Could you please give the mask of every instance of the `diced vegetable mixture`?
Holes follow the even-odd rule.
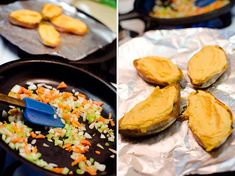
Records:
[[[155,0],[155,5],[152,11],[151,13],[150,11],[150,16],[158,18],[178,18],[192,16],[210,12],[211,11],[218,9],[228,4],[229,2],[229,0],[217,0],[209,5],[201,8],[194,5],[195,1],[196,0]]]
[[[21,156],[39,166],[57,173],[74,175],[75,173],[67,168],[60,167],[53,163],[48,163],[42,159],[42,155],[38,150],[35,144],[37,140],[46,139],[50,142],[53,142],[55,146],[58,146],[71,153],[71,158],[73,161],[70,166],[77,166],[76,174],[82,174],[87,173],[91,175],[96,175],[98,171],[105,171],[106,166],[94,160],[94,158],[87,158],[85,154],[92,145],[91,140],[93,136],[86,131],[85,124],[88,124],[90,129],[96,129],[100,135],[100,139],[108,139],[104,147],[107,147],[114,143],[115,137],[114,132],[112,128],[115,124],[110,113],[108,118],[106,118],[101,115],[103,103],[89,99],[85,95],[74,90],[71,92],[61,91],[68,86],[63,82],[60,83],[57,88],[53,88],[52,86],[44,84],[36,84],[29,82],[27,84],[27,88],[17,85],[14,86],[9,93],[9,96],[21,99],[28,97],[51,105],[56,108],[57,118],[60,117],[62,121],[65,125],[64,128],[48,128],[48,132],[45,136],[39,131],[35,131],[24,123],[23,110],[19,108],[10,106],[9,112],[3,111],[1,115],[7,119],[3,122],[0,122],[0,133],[2,138],[12,149],[17,150]],[[115,150],[111,148],[108,149],[112,152],[111,158],[115,158]],[[97,149],[105,149],[101,144],[97,144]],[[94,151],[98,155],[102,155],[101,150]],[[50,147],[44,143],[43,147]],[[29,138],[33,139],[29,143]]]

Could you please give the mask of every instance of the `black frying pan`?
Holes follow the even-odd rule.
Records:
[[[230,0],[230,3],[225,6],[221,8],[207,13],[194,16],[179,18],[168,18],[170,19],[162,18],[155,18],[148,15],[148,13],[142,8],[146,5],[143,4],[147,2],[146,1],[140,0],[135,0],[134,6],[134,10],[128,13],[129,14],[121,15],[122,16],[118,19],[121,20],[125,20],[137,18],[141,18],[149,22],[155,22],[156,24],[163,25],[170,25],[168,26],[177,25],[183,25],[195,23],[199,23],[205,21],[218,17],[230,11],[234,4],[234,0]]]
[[[17,84],[25,86],[26,82],[28,81],[36,83],[42,82],[56,87],[61,81],[65,81],[68,86],[67,91],[74,89],[85,94],[90,98],[94,100],[102,101],[106,105],[103,105],[104,111],[103,115],[107,115],[110,111],[113,115],[113,118],[116,122],[116,108],[116,94],[114,89],[109,85],[97,77],[93,75],[88,72],[73,66],[63,63],[53,61],[37,60],[27,60],[23,61],[14,61],[0,66],[0,92],[7,94],[14,85]],[[111,153],[108,148],[104,146],[105,140],[100,138],[97,134],[91,141],[92,145],[93,144],[89,151],[86,155],[88,158],[91,156],[98,162],[106,164],[106,172],[100,173],[102,175],[115,175],[116,171],[116,156],[115,159],[110,158]],[[58,167],[67,167],[71,169],[73,168],[71,165],[72,159],[70,158],[70,154],[59,147],[54,147],[53,144],[43,139],[36,143],[37,148],[42,154],[43,159],[50,163],[54,163],[58,164]],[[18,151],[12,150],[0,137],[0,146],[8,152],[10,153],[22,162],[42,172],[46,175],[60,175],[44,169],[35,165],[21,157],[18,153]],[[101,155],[96,155],[94,150],[100,149],[95,145],[99,143],[106,148],[102,150]],[[26,124],[36,130],[41,130],[43,134],[45,131],[44,127],[35,126],[31,124]],[[7,109],[7,106],[0,104],[0,113],[3,109]],[[88,127],[87,129],[88,133],[92,134],[93,133]],[[43,147],[43,143],[47,144],[51,147]],[[116,148],[116,143],[114,143],[112,148]],[[4,121],[1,118],[0,121]]]

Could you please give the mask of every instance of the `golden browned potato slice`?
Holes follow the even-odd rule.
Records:
[[[51,20],[52,24],[56,27],[57,30],[61,32],[65,32],[79,35],[83,35],[87,33],[88,32],[88,28],[86,24],[80,20],[78,19],[73,18],[65,15],[61,15],[57,17],[56,17]]]
[[[225,52],[221,47],[217,46],[205,46],[197,53],[191,58],[188,64],[188,74],[190,78],[191,82],[194,87],[201,88],[206,88],[208,87],[216,81],[226,70],[228,66],[228,64],[227,57]]]
[[[167,128],[174,123],[178,116],[179,112],[180,89],[178,84],[173,84],[161,89],[157,86],[152,93],[148,98],[141,102],[136,105],[119,120],[119,133],[130,136],[142,136],[160,132]]]
[[[22,9],[21,10],[17,10],[10,13],[9,16],[9,20],[12,24],[27,28],[36,28],[39,23],[41,22],[42,18],[41,14],[35,11]]]
[[[164,85],[162,86],[168,85],[172,83],[178,82],[182,77],[182,73],[180,69],[168,59],[166,58],[164,58],[155,56],[153,57],[146,57],[134,60],[134,62],[133,63],[139,75],[146,81],[153,84],[158,85]]]
[[[47,23],[40,23],[39,26],[38,30],[39,32],[40,37],[43,44],[50,47],[55,47],[59,45],[61,41],[59,32],[57,32],[55,28],[51,25]]]
[[[224,104],[217,99],[211,94],[207,92],[203,91],[198,91],[190,94],[188,102],[188,106],[186,110],[182,115],[189,119],[189,126],[193,134],[198,142],[206,151],[210,151],[220,146],[228,137],[232,133],[233,127],[232,128],[233,122],[233,116],[231,110]]]
[[[42,12],[43,18],[46,19],[51,19],[58,16],[62,14],[62,7],[60,7],[60,6],[48,3],[46,3],[43,7]]]

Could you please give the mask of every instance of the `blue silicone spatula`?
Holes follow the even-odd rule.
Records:
[[[64,125],[59,117],[56,115],[55,110],[52,106],[49,105],[30,98],[25,98],[22,100],[7,96],[8,95],[2,94],[0,92],[0,102],[4,103],[5,104],[13,105],[19,107],[24,108],[24,118],[28,121],[34,124],[45,126],[54,127],[60,127],[60,128],[64,127]]]
[[[194,4],[196,4],[194,5],[201,8],[204,7],[210,5],[210,4],[215,2],[217,0],[196,0]]]

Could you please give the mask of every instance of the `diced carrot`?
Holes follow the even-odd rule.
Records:
[[[59,98],[60,94],[54,94],[56,95],[52,95],[51,99],[54,100],[54,99]]]
[[[79,147],[75,146],[74,148],[73,146],[73,151],[77,153],[82,153],[82,151]]]
[[[82,97],[82,98],[86,99],[86,95],[85,95],[81,93],[77,94],[78,97]]]
[[[69,114],[63,113],[62,116],[63,119],[69,119],[70,118]]]
[[[102,153],[99,151],[95,151],[96,154],[100,155]]]
[[[104,123],[106,119],[101,116],[96,120],[102,122]]]
[[[35,153],[37,153],[38,150],[36,146],[32,148],[32,152]]]
[[[29,151],[28,146],[26,143],[24,146],[24,150],[26,154],[30,153],[30,149]]]
[[[26,127],[21,127],[19,128],[18,129],[19,132],[24,132],[25,128]]]
[[[58,173],[62,173],[64,169],[65,168],[60,168],[56,167],[58,168],[53,168],[52,171]]]
[[[62,98],[68,98],[72,96],[72,93],[68,92],[63,92],[62,96],[64,97]]]
[[[58,107],[62,109],[62,110],[65,109],[71,111],[71,107],[68,105],[64,105],[60,103],[59,102]]]
[[[84,148],[84,149],[79,148],[81,147],[74,146],[72,150],[76,153],[84,153],[88,151],[88,150]]]
[[[80,157],[72,162],[71,166],[74,166],[78,164],[79,162],[86,161],[88,159],[83,155],[80,156]]]
[[[65,109],[71,111],[71,107],[69,105],[65,105],[64,108]]]
[[[51,97],[53,97],[49,94],[44,94],[42,97],[42,101],[45,103],[49,103],[51,101]]]
[[[110,123],[110,124],[113,128],[115,125],[115,124],[113,120],[111,118]]]
[[[32,92],[23,87],[21,87],[21,92],[27,95],[32,95]]]
[[[62,81],[57,87],[59,89],[63,89],[67,88],[67,84],[66,86],[65,82]]]
[[[37,135],[32,131],[30,134],[32,138],[36,138]]]
[[[20,94],[16,94],[16,98],[19,99],[21,99],[21,95]]]
[[[42,87],[38,87],[36,91],[36,93],[40,95],[43,94],[44,94],[45,90],[46,89]]]
[[[96,175],[97,174],[95,169],[89,166],[86,166],[86,171],[91,175]]]
[[[71,143],[70,145],[69,143],[64,145],[65,150],[70,152],[72,149]]]
[[[98,106],[102,106],[104,103],[103,102],[93,101],[93,105],[94,104]]]
[[[60,103],[58,105],[59,108],[64,109],[64,105]]]
[[[76,109],[75,108],[72,112],[72,114],[76,114],[77,116],[75,117],[79,118],[80,116],[80,112]]]
[[[84,139],[79,142],[83,145],[91,146],[91,144],[88,140]]]
[[[44,135],[40,134],[36,136],[36,139],[44,139],[46,137]]]
[[[23,142],[27,141],[26,140],[25,138],[17,137],[19,138],[15,138],[11,140],[12,143]]]
[[[71,121],[73,122],[71,122],[74,127],[80,127],[81,125],[78,121],[74,120]]]
[[[17,127],[16,123],[13,123],[12,128],[16,133],[18,131],[18,127]]]

